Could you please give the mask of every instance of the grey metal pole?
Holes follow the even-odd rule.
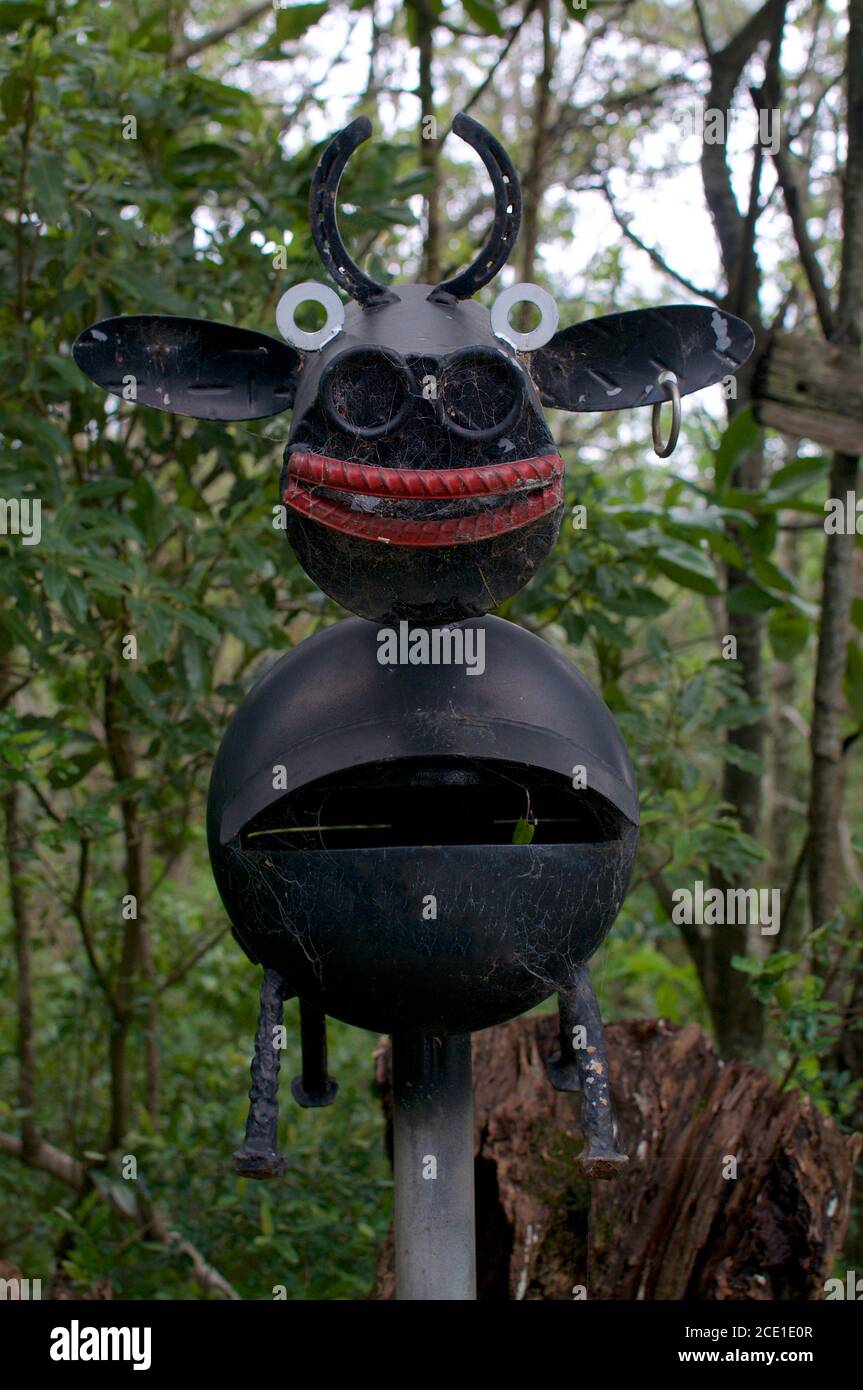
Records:
[[[402,1035],[393,1038],[394,1145],[394,1209],[396,1299],[468,1301],[476,1299],[473,1102],[470,1035],[459,1035],[441,1039]]]

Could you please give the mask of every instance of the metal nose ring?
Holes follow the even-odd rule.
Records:
[[[661,458],[667,458],[673,453],[678,441],[681,421],[681,399],[678,380],[673,371],[662,371],[657,378],[657,384],[661,386],[665,385],[670,388],[670,397],[672,404],[672,420],[671,429],[667,443],[663,446],[661,431],[661,410],[663,402],[656,402],[652,409],[652,432],[654,452]]]

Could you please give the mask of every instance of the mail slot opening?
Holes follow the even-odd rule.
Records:
[[[562,775],[509,762],[463,758],[413,758],[362,765],[313,781],[280,798],[251,819],[241,830],[240,847],[246,852],[363,849],[383,847],[536,844],[599,844],[619,837],[623,818],[598,792],[586,787],[577,789]]]

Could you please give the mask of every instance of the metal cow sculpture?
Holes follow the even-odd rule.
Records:
[[[668,455],[679,430],[680,398],[734,373],[755,343],[748,325],[716,309],[684,305],[609,315],[558,331],[554,300],[534,285],[512,285],[487,310],[471,299],[503,268],[516,240],[522,208],[517,174],[499,142],[463,113],[452,128],[479,153],[492,181],[496,212],[490,238],[471,266],[439,285],[381,286],[357,267],[342,244],[335,211],[339,180],[352,153],[372,132],[367,118],[356,119],[328,145],[311,181],[311,231],[325,267],[350,301],[311,281],[287,290],[276,311],[282,342],[250,330],[184,317],[138,316],[105,319],[82,333],[73,347],[75,362],[104,389],[165,411],[208,420],[247,420],[294,410],[280,485],[288,535],[308,575],[360,618],[439,625],[467,620],[489,638],[493,671],[483,685],[409,666],[397,681],[381,669],[368,623],[340,623],[283,658],[244,701],[220,748],[210,789],[208,823],[212,869],[241,946],[265,968],[246,1140],[234,1160],[238,1171],[259,1178],[281,1171],[276,1142],[278,1054],[271,1045],[286,996],[301,997],[303,1066],[292,1092],[302,1106],[328,1106],[337,1088],[327,1073],[325,1015],[404,1037],[457,1037],[515,1016],[557,989],[561,1005],[561,1046],[548,1071],[555,1087],[584,1091],[585,1173],[608,1177],[626,1161],[615,1141],[601,1023],[587,967],[623,900],[637,840],[638,808],[634,774],[610,711],[565,660],[539,639],[485,614],[524,585],[555,542],[564,508],[563,468],[542,407],[588,412],[651,405],[656,452]],[[445,921],[418,927],[413,915],[417,897],[440,879],[446,891]],[[545,828],[534,844],[511,842],[524,797]],[[327,322],[314,333],[298,328],[294,311],[312,299],[324,306]],[[541,310],[536,329],[517,332],[509,315],[523,301]],[[674,410],[669,444],[659,438],[659,407],[670,398]]]
[[[328,145],[313,178],[310,203],[311,232],[325,267],[350,300],[346,307],[329,287],[308,281],[287,291],[278,305],[277,322],[285,344],[259,333],[205,320],[153,315],[109,318],[82,332],[73,348],[75,361],[98,385],[151,407],[204,420],[246,420],[294,410],[281,481],[288,536],[307,574],[326,592],[357,615],[382,622],[404,619],[426,624],[457,621],[487,613],[526,584],[557,538],[563,509],[563,465],[543,415],[543,405],[582,413],[654,405],[654,440],[660,453],[656,418],[662,401],[673,399],[675,440],[681,397],[729,376],[749,357],[755,338],[745,322],[712,308],[677,306],[609,315],[557,331],[557,309],[548,293],[525,283],[502,291],[490,312],[471,299],[504,267],[516,240],[522,207],[517,173],[504,149],[478,122],[460,113],[452,127],[481,157],[494,185],[495,215],[491,237],[470,266],[440,285],[381,286],[358,268],[344,248],[335,215],[339,179],[353,151],[372,133],[368,118],[358,117]],[[295,309],[313,299],[327,314],[323,328],[311,334],[296,327]],[[522,334],[510,325],[510,313],[519,302],[533,303],[542,311],[538,327]]]

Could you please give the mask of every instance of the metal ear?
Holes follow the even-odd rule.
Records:
[[[318,282],[306,281],[293,286],[282,295],[276,309],[276,323],[281,336],[291,345],[305,351],[319,351],[341,331],[345,321],[345,310],[341,301],[332,289]],[[309,302],[318,303],[324,310],[327,316],[324,325],[314,332],[307,332],[298,328],[295,321],[295,313],[298,305]]]
[[[680,398],[732,376],[750,356],[756,341],[752,330],[744,321],[717,308],[693,305],[676,305],[611,314],[561,329],[547,345],[532,353],[528,366],[543,405],[576,412],[605,411],[660,404],[675,397],[671,381]]]
[[[245,420],[275,415],[292,407],[299,356],[295,349],[269,336],[214,321],[161,315],[133,315],[110,318],[90,326],[75,341],[72,352],[76,365],[105,391],[130,401],[171,413],[203,420]]]
[[[550,294],[541,288],[528,282],[520,282],[502,291],[497,297],[491,309],[491,327],[495,335],[518,351],[532,351],[542,347],[551,340],[558,327],[559,315],[556,303]],[[541,316],[539,324],[532,330],[525,332],[517,332],[510,323],[510,314],[515,305],[529,302],[539,309]]]

